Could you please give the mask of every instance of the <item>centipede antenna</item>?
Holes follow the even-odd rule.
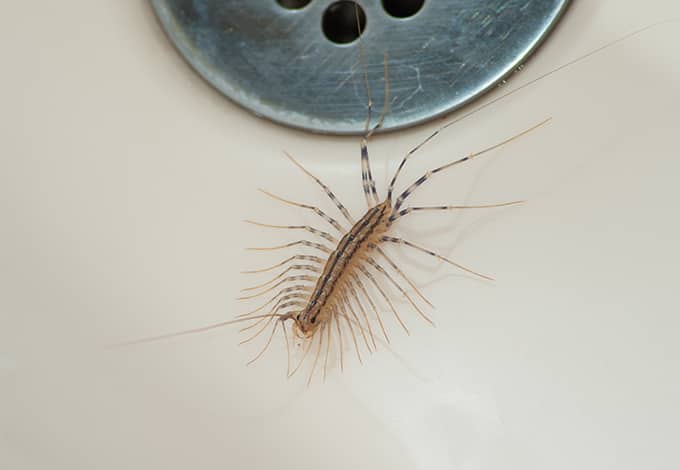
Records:
[[[159,341],[176,337],[201,333],[226,326],[239,323],[244,321],[248,321],[262,317],[270,317],[289,318],[289,316],[281,314],[267,314],[265,315],[255,316],[247,318],[240,318],[192,329],[161,335],[153,336],[125,342],[116,343],[109,346],[111,348],[117,348]]]

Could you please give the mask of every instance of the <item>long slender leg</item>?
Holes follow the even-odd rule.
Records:
[[[370,336],[373,347],[373,351],[377,350],[374,334],[367,314],[360,301],[359,302],[358,294],[352,283],[348,280],[346,284],[349,291],[347,301],[351,309],[351,300],[353,298],[363,317]],[[370,350],[370,346],[368,349]]]
[[[292,242],[286,244],[272,247],[252,247],[246,248],[246,250],[253,251],[272,251],[291,247],[299,245],[317,249],[326,253],[329,254],[333,251],[331,249],[324,245],[308,241],[309,240],[300,240]]]
[[[346,289],[342,287],[342,300],[343,312],[347,317],[349,313],[354,320],[359,329],[367,349],[370,354],[372,352],[371,347],[366,334],[364,327],[359,320],[359,318],[349,300]]]
[[[397,171],[392,180],[388,192],[388,200],[391,200],[392,191],[399,173],[406,161],[426,144],[433,139],[443,131],[453,125],[466,119],[475,114],[520,91],[535,83],[585,60],[590,57],[614,46],[651,28],[658,26],[658,22],[627,34],[615,40],[605,44],[564,64],[528,81],[521,85],[483,104],[444,124],[436,130],[425,139],[408,152],[402,160]]]
[[[386,277],[390,282],[408,301],[417,312],[420,316],[433,326],[434,326],[434,322],[419,308],[413,300],[403,288],[394,280],[390,274],[371,257],[367,257],[366,260],[371,266]]]
[[[325,356],[323,370],[323,382],[325,383],[326,378],[327,374],[327,370],[329,357],[331,345],[331,342],[332,324],[330,323],[327,324],[328,327],[326,331],[327,331],[327,339]]]
[[[409,285],[424,302],[432,308],[435,308],[432,304],[420,291],[415,284],[387,255],[380,247],[376,245],[372,245],[371,247],[376,249],[381,255],[390,265]]]
[[[385,339],[388,344],[390,343],[389,336],[388,336],[381,317],[377,307],[375,303],[368,292],[359,276],[353,273],[352,277],[357,286],[369,303],[377,319],[382,332]]]
[[[294,260],[297,260],[313,262],[322,265],[327,261],[322,258],[314,256],[308,255],[294,255],[279,263],[273,266],[265,268],[255,270],[251,270],[241,271],[242,274],[252,274],[266,272],[271,271],[288,263]]]
[[[413,212],[420,211],[442,211],[470,209],[480,209],[504,207],[521,204],[527,201],[519,200],[510,202],[482,205],[454,205],[442,206],[420,207],[408,207],[403,209],[388,218],[390,224],[396,220]]]
[[[399,238],[384,236],[381,239],[382,241],[405,245],[427,254],[441,260],[454,266],[464,271],[482,278],[493,281],[494,280],[492,277],[481,274],[470,269],[443,256],[432,251],[414,244],[405,240]]]
[[[390,299],[374,277],[365,267],[359,265],[359,268],[364,275],[368,278],[380,293],[389,306],[393,313],[404,330],[409,336],[410,333],[404,322],[402,320]]]
[[[289,375],[289,378],[293,376],[299,369],[302,364],[306,358],[311,348],[312,342],[313,341],[309,341],[306,346],[302,357],[296,366]]]
[[[389,186],[388,195],[388,200],[391,201],[392,191],[399,173],[407,160],[415,153],[444,130],[453,125],[464,120],[473,115],[522,90],[552,75],[569,68],[599,53],[633,37],[636,36],[649,29],[660,25],[656,23],[633,31],[613,41],[607,43],[594,49],[589,52],[567,62],[558,67],[553,69],[538,76],[513,89],[508,92],[490,100],[483,104],[444,124],[436,130],[425,139],[408,152],[402,160]]]
[[[307,382],[307,386],[310,386],[318,361],[321,351],[324,332],[326,325],[323,325],[318,335],[319,339],[317,351],[313,362],[311,371]]]
[[[261,284],[241,289],[241,292],[245,292],[259,289],[268,285],[280,279],[290,272],[295,270],[300,271],[307,271],[317,273],[321,273],[321,268],[311,265],[292,265],[283,271],[273,278],[268,281]]]
[[[354,219],[346,208],[338,199],[326,184],[325,184],[318,178],[310,172],[297,161],[293,156],[286,152],[284,152],[287,157],[302,171],[313,179],[320,186],[335,205],[348,222],[353,225],[356,223]]]
[[[253,334],[249,337],[243,340],[237,344],[242,345],[251,341],[257,337],[271,324],[275,317],[271,316],[260,329],[259,329]]]
[[[275,323],[271,333],[266,343],[260,352],[252,359],[246,365],[250,365],[259,359],[265,352],[268,348],[275,334],[277,328],[279,324],[279,320],[278,319]]]
[[[291,294],[285,295],[279,298],[276,302],[272,308],[272,311],[276,311],[282,303],[292,299],[302,302],[306,301],[309,297],[309,295],[300,293]],[[275,296],[269,301],[265,304],[250,312],[243,314],[238,315],[237,318],[242,318],[247,317],[256,313],[263,309],[273,301],[277,297]]]
[[[262,189],[260,189],[261,192],[274,199],[287,204],[294,206],[311,210],[314,212],[331,225],[337,230],[341,233],[346,233],[346,230],[334,219],[326,214],[322,210],[317,207],[288,200]]]
[[[345,320],[347,323],[349,327],[350,332],[355,348],[356,353],[360,364],[363,364],[363,360],[362,360],[358,345],[358,344],[355,333],[350,320],[348,316],[343,313],[344,314],[340,314]]]
[[[254,323],[246,327],[239,329],[239,333],[244,332],[257,326],[261,324],[266,318],[267,317],[264,317],[254,320]]]
[[[236,318],[241,318],[249,316],[254,314],[262,310],[273,302],[281,295],[290,292],[301,291],[297,297],[304,298],[309,296],[302,293],[306,292],[309,293],[314,289],[310,286],[300,285],[282,289],[264,304],[252,311],[242,314],[236,315]]]
[[[304,308],[306,306],[306,302],[300,301],[290,301],[282,304],[278,305],[273,309],[271,313],[289,313],[282,310],[292,307]],[[264,321],[265,316],[256,321],[252,324],[248,326],[241,328],[238,332],[243,332],[252,329],[263,321]]]
[[[307,225],[293,225],[289,226],[283,225],[266,224],[249,220],[244,220],[244,222],[249,224],[267,228],[298,230],[304,230],[308,232],[321,237],[332,243],[337,244],[337,239],[328,233],[324,231],[317,229]]]
[[[302,275],[297,275],[293,276],[289,276],[283,279],[267,289],[258,293],[246,296],[242,296],[237,298],[236,300],[245,300],[255,298],[265,294],[275,289],[284,283],[301,280],[304,281],[315,282],[316,278],[312,276]]]
[[[287,359],[287,370],[286,377],[290,376],[291,366],[291,360],[290,347],[288,337],[287,328],[285,322],[282,322],[282,330],[286,347]]]
[[[486,148],[482,150],[468,155],[452,162],[428,171],[419,178],[410,186],[404,191],[400,195],[396,200],[394,207],[394,212],[399,211],[405,199],[416,190],[415,189],[421,185],[435,174],[460,164],[471,160],[475,158],[505,145],[525,135],[547,123],[551,119],[549,118],[536,125],[509,138],[503,141]]]
[[[344,370],[343,344],[342,337],[342,333],[339,321],[337,312],[333,312],[332,315],[334,319],[338,335],[339,351],[339,357],[341,372],[345,371]]]

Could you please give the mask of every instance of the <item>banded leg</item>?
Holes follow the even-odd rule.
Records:
[[[366,346],[366,350],[370,353],[372,353],[371,345],[368,340],[368,338],[370,335],[370,325],[368,325],[369,333],[368,337],[366,334],[366,330],[359,319],[359,317],[354,309],[351,302],[350,303],[349,294],[346,288],[343,288],[343,300],[347,308],[347,309],[358,326],[362,337]]]
[[[340,368],[342,373],[344,370],[344,358],[343,349],[342,332],[339,321],[337,312],[332,312],[332,316],[335,322],[336,328],[338,334],[339,354]]]
[[[302,171],[313,179],[324,191],[345,218],[352,226],[356,223],[354,219],[346,208],[338,199],[326,184],[325,184],[318,178],[310,172],[297,161],[293,156],[286,152],[284,152],[287,157]]]
[[[325,356],[323,370],[323,382],[325,383],[326,378],[327,374],[327,370],[329,357],[331,345],[331,339],[332,325],[331,323],[327,323],[328,327],[326,331],[327,331],[327,339]]]
[[[313,242],[306,240],[300,240],[281,245],[272,247],[249,247],[245,250],[254,251],[272,251],[291,247],[299,245],[303,246],[317,249],[325,253],[329,254],[333,251],[331,249],[324,245]]]
[[[434,175],[440,172],[473,159],[505,145],[525,135],[547,123],[551,119],[549,118],[534,126],[511,137],[503,141],[486,148],[482,150],[468,155],[452,162],[428,171],[418,179],[402,193],[400,195],[397,199],[394,206],[394,212],[399,211],[405,199],[417,189],[417,188]]]
[[[359,363],[363,365],[363,361],[359,350],[358,344],[354,330],[352,326],[351,321],[347,315],[344,312],[342,313],[339,312],[338,315],[343,317],[347,323],[348,325],[355,349],[359,362]]]
[[[322,258],[314,256],[308,255],[294,255],[279,263],[271,267],[254,270],[241,271],[241,274],[253,274],[271,271],[288,263],[295,260],[313,262],[320,265],[324,264],[326,260]]]
[[[297,300],[295,301],[291,301],[278,304],[273,308],[271,313],[275,314],[280,313],[291,313],[289,312],[285,312],[282,310],[292,307],[298,307],[303,308],[306,306],[306,302]],[[247,326],[240,329],[239,332],[244,332],[253,328],[259,324],[264,320],[264,317],[256,321],[252,324]]]
[[[380,293],[394,314],[400,324],[406,333],[410,336],[410,332],[402,320],[390,299],[374,277],[365,267],[359,266],[360,271],[368,278]]]
[[[367,70],[364,66],[366,88],[368,100],[367,111],[367,118],[365,126],[365,135],[360,142],[362,174],[362,182],[367,204],[369,208],[380,203],[376,188],[375,181],[372,174],[368,152],[368,141],[371,137],[382,125],[389,109],[389,79],[387,55],[384,55],[384,74],[385,80],[384,103],[383,111],[378,122],[373,128],[369,130],[371,115],[372,103]],[[373,203],[370,202],[372,197]]]
[[[379,246],[370,243],[369,247],[377,250],[381,255],[396,272],[403,278],[422,300],[428,305],[432,308],[434,308],[433,304],[422,294],[415,284],[387,255]]]
[[[359,299],[358,294],[351,281],[348,280],[346,283],[347,288],[349,292],[348,297],[348,303],[353,299],[358,307],[363,317],[370,336],[374,351],[377,351],[377,348],[373,331],[368,316]]]
[[[304,230],[315,235],[317,235],[334,244],[337,244],[338,240],[327,232],[323,231],[307,225],[294,225],[290,226],[282,225],[267,224],[253,221],[249,220],[244,220],[244,222],[249,224],[267,228],[283,229],[298,230]]]
[[[366,335],[364,327],[361,323],[353,307],[349,301],[349,298],[347,294],[347,290],[343,287],[341,292],[343,309],[346,316],[349,313],[358,327],[367,349],[370,354],[372,351]]]
[[[375,303],[365,287],[362,281],[357,274],[353,273],[352,276],[353,281],[355,282],[357,286],[369,303],[374,313],[382,331],[386,341],[388,344],[390,343],[389,336],[388,336],[378,309]],[[360,301],[357,296],[357,303],[360,303]]]
[[[287,359],[287,371],[286,376],[289,377],[290,375],[291,367],[291,363],[290,344],[289,344],[287,328],[285,322],[282,322],[282,330],[286,347]]]
[[[247,317],[256,313],[260,311],[269,305],[276,300],[276,302],[272,310],[274,310],[283,302],[293,299],[303,301],[309,298],[311,296],[309,294],[301,292],[295,292],[291,294],[282,295],[285,291],[289,291],[297,289],[297,287],[291,287],[289,288],[281,289],[277,294],[270,299],[264,304],[260,306],[256,309],[249,312],[238,315],[236,318],[240,318]],[[301,287],[308,287],[310,291],[313,288],[309,286],[298,286]]]
[[[277,299],[280,295],[285,294],[291,292],[302,291],[297,294],[291,294],[291,299],[293,295],[295,295],[300,298],[305,298],[310,296],[302,293],[306,292],[311,293],[313,289],[312,286],[300,285],[282,289],[264,304],[252,311],[242,314],[236,315],[236,318],[241,318],[249,316],[254,314],[260,311],[269,305]]]
[[[245,288],[241,289],[241,292],[245,292],[259,289],[265,287],[270,284],[280,279],[290,272],[295,270],[300,271],[307,271],[317,273],[321,273],[321,268],[311,265],[292,265],[286,269],[270,280],[258,285]]]
[[[519,200],[510,202],[482,205],[454,205],[442,206],[420,207],[408,207],[390,216],[388,220],[390,224],[396,220],[413,212],[420,211],[442,211],[470,209],[482,209],[503,207],[521,204],[527,201]]]
[[[316,278],[312,276],[302,275],[296,275],[294,276],[289,276],[283,279],[277,283],[270,287],[265,290],[258,293],[246,296],[237,297],[236,301],[237,300],[245,300],[255,298],[265,294],[275,289],[284,283],[301,280],[304,281],[315,282]]]
[[[363,188],[367,203],[368,208],[371,208],[379,204],[379,200],[376,189],[375,182],[372,175],[368,153],[366,138],[362,139],[360,144],[361,150],[362,182]],[[372,198],[374,202],[370,202]]]
[[[321,328],[321,330],[318,335],[319,339],[317,351],[313,362],[311,371],[307,382],[307,386],[310,386],[318,361],[321,352],[324,332],[326,325],[325,323]]]
[[[383,236],[380,240],[397,244],[405,245],[427,254],[452,265],[464,271],[490,281],[494,280],[492,277],[481,274],[470,269],[445,257],[430,250],[424,248],[402,239],[393,237]]]
[[[407,300],[422,318],[433,326],[434,326],[434,322],[419,308],[413,300],[408,294],[394,279],[390,274],[371,257],[366,257],[366,261],[375,269],[386,277],[390,282]]]
[[[299,203],[283,198],[265,190],[260,189],[261,192],[270,197],[281,202],[294,206],[302,208],[311,210],[314,212],[331,225],[342,234],[346,233],[346,230],[334,219],[317,207],[310,205]]]

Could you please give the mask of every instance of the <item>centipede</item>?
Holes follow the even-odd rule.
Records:
[[[344,370],[347,350],[351,350],[361,364],[366,354],[376,353],[379,343],[390,344],[390,321],[410,335],[403,309],[397,307],[388,290],[395,292],[404,299],[410,313],[430,325],[436,325],[426,310],[434,310],[433,305],[406,272],[385,248],[396,245],[446,264],[452,269],[490,282],[493,278],[416,242],[395,236],[394,228],[414,213],[497,209],[521,204],[526,201],[518,200],[473,205],[449,203],[428,206],[410,205],[409,197],[433,178],[503,147],[548,124],[552,118],[545,118],[533,126],[484,148],[429,170],[399,191],[401,172],[411,158],[446,128],[537,82],[661,23],[657,23],[630,33],[535,78],[446,123],[403,155],[383,192],[378,190],[369,159],[369,142],[382,125],[389,111],[389,67],[387,54],[384,60],[384,107],[376,123],[372,124],[372,102],[366,76],[367,112],[364,130],[360,138],[361,183],[367,210],[360,216],[352,215],[332,189],[287,151],[283,153],[291,164],[315,183],[332,203],[338,214],[328,214],[316,205],[294,201],[265,189],[259,189],[262,194],[280,203],[315,213],[319,225],[284,225],[246,219],[247,224],[278,230],[305,232],[308,237],[272,246],[246,248],[251,251],[280,251],[297,248],[312,250],[315,254],[301,253],[293,254],[270,266],[241,271],[246,276],[274,273],[268,280],[242,289],[239,301],[265,301],[255,308],[226,321],[198,328],[121,343],[127,345],[161,340],[182,335],[195,334],[230,325],[243,324],[239,331],[246,336],[239,344],[262,341],[258,351],[246,364],[254,364],[268,351],[276,334],[280,331],[286,349],[287,363],[286,377],[293,377],[308,361],[307,385],[311,383],[318,372],[325,382],[334,359],[340,370]],[[295,344],[302,348],[301,358],[293,362],[291,351]]]

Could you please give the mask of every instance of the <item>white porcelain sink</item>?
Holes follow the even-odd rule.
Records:
[[[552,115],[551,124],[484,158],[438,177],[417,196],[420,203],[529,201],[520,207],[459,214],[414,216],[401,232],[497,279],[483,283],[409,251],[392,251],[435,305],[433,329],[399,305],[413,333],[408,337],[390,322],[391,343],[360,365],[348,354],[344,373],[332,366],[327,382],[306,387],[304,374],[285,380],[285,349],[279,340],[255,366],[245,367],[257,347],[239,346],[237,327],[110,351],[103,345],[222,321],[247,308],[233,299],[251,282],[238,271],[272,264],[280,255],[245,252],[243,247],[294,239],[291,235],[247,226],[242,219],[294,224],[314,221],[312,216],[277,204],[256,191],[261,188],[333,210],[316,185],[281,156],[285,148],[331,186],[355,215],[364,210],[357,139],[316,136],[269,124],[225,100],[197,77],[169,45],[146,2],[14,2],[3,7],[0,162],[0,468],[13,469],[477,469],[671,469],[680,467],[677,445],[680,352],[677,283],[680,248],[678,131],[680,95],[679,23],[662,24],[538,83],[451,128],[427,145],[407,169],[403,185],[429,168],[495,143]],[[507,90],[638,28],[680,16],[680,3],[669,1],[625,2],[576,2],[545,46],[509,84]],[[382,191],[400,156],[434,130],[438,122],[406,131],[379,136],[369,145],[377,182]]]

